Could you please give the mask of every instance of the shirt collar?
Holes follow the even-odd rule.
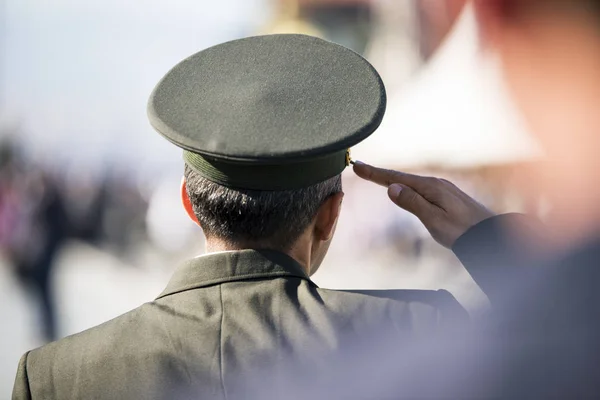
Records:
[[[189,260],[181,265],[175,272],[164,291],[157,297],[160,298],[184,291],[226,282],[254,279],[280,277],[287,276],[310,280],[299,263],[289,256],[283,253],[269,250],[241,250],[216,253],[212,253]]]

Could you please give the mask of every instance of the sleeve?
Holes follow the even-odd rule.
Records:
[[[17,400],[32,399],[31,395],[27,371],[27,360],[29,352],[26,352],[21,358],[19,362],[17,373],[13,389],[12,400]]]
[[[530,241],[523,240],[524,237],[535,237],[537,242],[543,242],[544,230],[543,224],[535,218],[520,214],[504,214],[484,220],[467,231],[453,245],[452,250],[476,282],[488,297],[493,307],[501,297],[508,285],[534,263],[540,255],[535,246],[530,245]]]

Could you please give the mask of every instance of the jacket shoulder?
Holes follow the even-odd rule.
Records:
[[[27,361],[29,353],[30,352],[26,352],[21,358],[17,369],[17,373],[14,384],[12,396],[12,400],[18,400],[31,399],[31,394],[29,386],[29,382],[27,368]]]
[[[27,356],[27,375],[32,398],[56,398],[79,397],[83,394],[94,393],[100,380],[109,381],[118,386],[127,386],[123,380],[129,375],[128,366],[134,365],[138,358],[148,357],[150,352],[161,346],[157,343],[165,338],[159,327],[154,323],[152,303],[148,303],[97,326],[33,350]],[[112,388],[106,388],[109,392]]]
[[[434,320],[438,324],[457,324],[468,323],[469,315],[462,305],[458,302],[452,294],[445,290],[336,290],[318,289],[331,306],[341,305],[345,308],[352,307],[372,313],[381,310],[393,318],[405,316],[418,317],[412,321],[422,319]]]

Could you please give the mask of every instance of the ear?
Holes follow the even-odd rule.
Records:
[[[197,224],[200,225],[194,212],[192,204],[187,192],[187,189],[185,177],[183,177],[181,183],[181,189],[180,187],[182,203],[185,210],[190,219]]]
[[[329,197],[320,207],[317,214],[314,227],[314,233],[315,239],[323,241],[328,241],[332,239],[341,209],[342,202],[344,195],[342,191]]]

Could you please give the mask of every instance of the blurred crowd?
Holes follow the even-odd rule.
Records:
[[[145,230],[144,218],[147,202],[133,183],[126,181],[126,175],[105,174],[98,179],[69,176],[59,173],[48,166],[31,161],[16,143],[7,141],[0,144],[0,249],[21,284],[34,295],[39,305],[40,319],[45,341],[57,339],[55,302],[52,287],[52,274],[56,258],[65,242],[70,239],[75,239],[108,249],[120,255],[126,255],[134,240],[143,239]]]

